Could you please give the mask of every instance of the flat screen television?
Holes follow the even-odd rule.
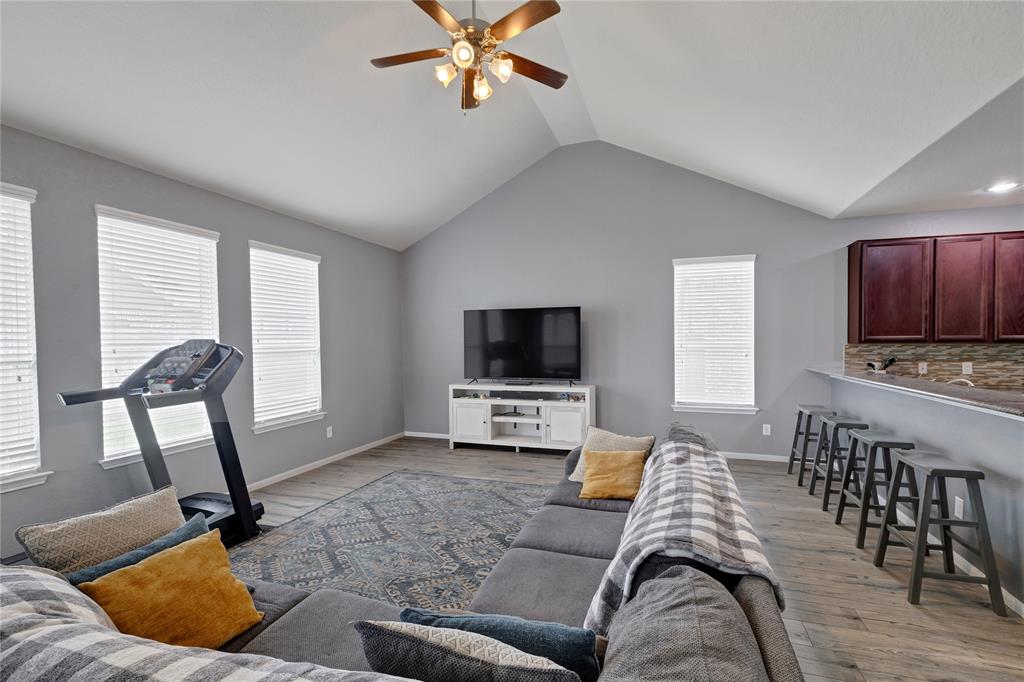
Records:
[[[557,307],[553,308],[531,308],[468,310],[464,311],[464,365],[466,378],[483,379],[581,380],[581,344],[580,307]]]

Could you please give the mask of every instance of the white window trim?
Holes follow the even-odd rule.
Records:
[[[671,407],[675,412],[754,415],[758,413],[759,409],[756,404],[750,405],[735,404],[681,403],[672,402]],[[678,265],[716,262],[714,263],[731,262],[756,262],[756,254],[741,254],[735,255],[683,258],[677,258],[672,260],[673,268]],[[754,372],[752,379],[752,388],[756,397],[757,376],[756,371],[757,364],[755,357]],[[756,330],[756,272],[755,275],[755,286],[752,298],[754,305],[755,328]],[[756,340],[754,350],[756,355]]]
[[[274,252],[290,256],[301,258],[312,261],[316,263],[320,263],[322,258],[318,255],[300,251],[276,245],[254,240],[248,242],[250,249],[254,248],[266,251]]]
[[[40,446],[40,463],[33,468],[0,474],[0,494],[37,486],[44,484],[53,472],[42,470],[42,454]],[[0,192],[13,198],[22,200],[30,204],[34,204],[37,197],[37,190],[5,182],[0,182]],[[41,430],[41,415],[37,420],[37,427]],[[37,376],[37,391],[38,389],[38,374]]]
[[[297,425],[314,421],[321,420],[326,416],[326,411],[319,411],[302,415],[292,415],[277,420],[257,423],[252,426],[252,430],[254,434],[260,434]]]
[[[104,217],[134,222],[155,227],[173,230],[207,238],[219,243],[220,234],[219,232],[159,218],[98,204],[94,207],[97,218]]]
[[[165,446],[161,446],[161,451],[164,457],[174,455],[215,445],[212,435],[179,442]],[[142,463],[143,459],[140,451],[136,450],[132,452],[127,452],[104,459],[98,460],[98,464],[105,470],[113,469],[136,463]]]

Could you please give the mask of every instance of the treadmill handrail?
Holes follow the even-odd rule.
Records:
[[[142,393],[141,396],[143,401],[147,408],[152,409],[184,404],[200,401],[204,398],[203,386],[193,389],[178,390],[165,393]]]
[[[66,406],[116,399],[124,397],[124,391],[120,386],[107,388],[73,391],[64,391],[58,393],[58,397],[62,404]]]

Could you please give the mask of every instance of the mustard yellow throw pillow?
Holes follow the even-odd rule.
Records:
[[[257,611],[245,584],[232,575],[227,553],[220,541],[220,530],[215,530],[156,554],[134,565],[117,570],[94,581],[81,583],[79,589],[99,604],[121,632],[170,644],[214,649],[261,621],[264,615]]]
[[[583,486],[578,498],[583,499],[618,499],[633,500],[639,490],[647,452],[643,451],[599,451],[583,450],[582,457],[585,463]]]

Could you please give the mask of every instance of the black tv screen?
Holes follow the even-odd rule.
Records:
[[[466,378],[577,380],[581,379],[581,332],[579,307],[561,307],[557,308],[535,308],[468,310],[464,312],[464,365]]]

